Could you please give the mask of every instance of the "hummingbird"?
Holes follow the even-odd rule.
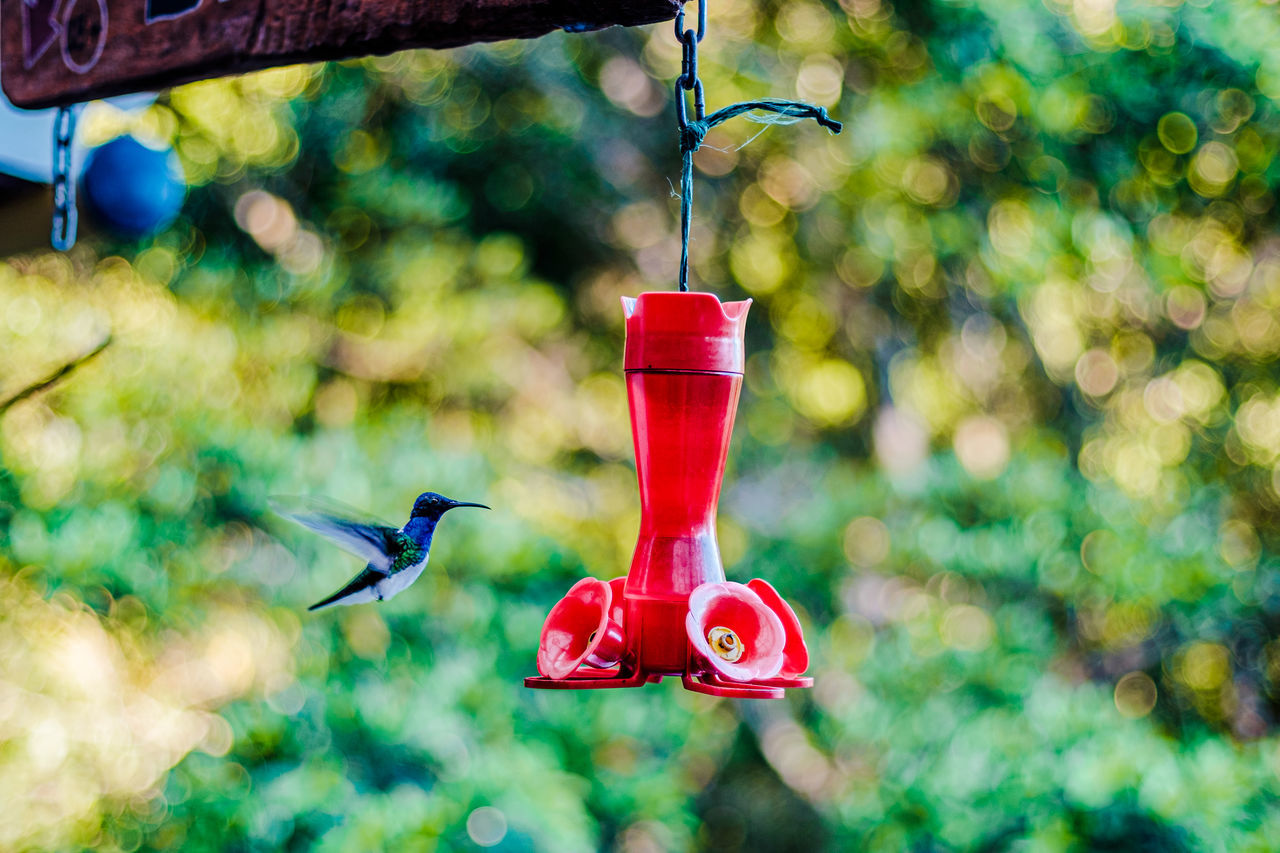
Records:
[[[454,500],[433,492],[425,492],[416,499],[408,522],[401,529],[374,523],[359,522],[325,510],[292,511],[273,501],[273,508],[277,514],[324,536],[348,551],[366,560],[368,564],[351,581],[332,595],[309,607],[309,612],[335,605],[347,605],[389,599],[409,586],[421,575],[427,564],[435,528],[445,512],[458,507],[490,508],[482,504]]]

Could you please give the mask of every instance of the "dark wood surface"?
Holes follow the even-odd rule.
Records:
[[[13,104],[29,108],[49,107],[278,65],[378,54],[419,47],[442,48],[477,42],[536,37],[557,29],[588,30],[614,25],[636,25],[671,19],[679,8],[674,0],[345,0],[0,0],[0,85]]]

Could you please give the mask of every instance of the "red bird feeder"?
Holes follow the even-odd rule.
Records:
[[[801,675],[809,660],[796,615],[768,583],[757,579],[746,585],[726,581],[715,533],[717,504],[742,381],[745,321],[750,301],[722,303],[710,293],[657,292],[623,300],[626,317],[625,369],[642,508],[639,537],[628,575],[605,583],[595,579],[581,580],[552,610],[544,624],[538,659],[541,676],[524,679],[527,687],[550,689],[586,689],[639,686],[679,674],[686,689],[713,695],[747,698],[781,698],[786,687],[810,687],[813,679]]]

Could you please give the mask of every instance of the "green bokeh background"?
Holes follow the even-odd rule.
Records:
[[[112,335],[110,347],[59,385],[0,414],[0,849],[493,850],[1269,851],[1280,836],[1280,571],[1275,520],[1280,509],[1280,244],[1274,193],[1280,174],[1280,7],[1260,2],[794,1],[714,4],[700,59],[710,107],[766,95],[818,102],[847,123],[845,134],[735,122],[712,131],[697,158],[692,280],[726,299],[750,298],[747,377],[721,503],[720,542],[731,579],[767,578],[798,608],[817,685],[771,704],[711,699],[666,683],[626,692],[527,691],[542,616],[578,577],[624,574],[639,520],[623,381],[621,296],[673,287],[679,248],[672,184],[680,172],[669,94],[680,50],[668,24],[259,73],[176,88],[139,116],[92,104],[82,122],[90,143],[124,132],[174,144],[193,189],[180,220],[153,240],[130,245],[91,235],[67,256],[41,251],[0,259],[0,398]],[[425,488],[495,507],[446,517],[426,577],[384,605],[304,613],[356,570],[356,562],[268,513],[269,494],[325,495],[398,522]]]

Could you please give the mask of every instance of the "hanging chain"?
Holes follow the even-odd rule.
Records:
[[[78,105],[59,107],[55,118],[53,139],[54,143],[53,184],[54,206],[51,234],[52,247],[59,251],[67,251],[76,243],[77,215],[75,196],[75,185],[71,171],[71,150],[74,137]]]
[[[688,292],[688,246],[690,237],[692,194],[692,154],[701,142],[701,134],[693,140],[687,115],[686,92],[693,91],[695,120],[700,124],[705,120],[705,99],[703,85],[698,75],[698,45],[706,34],[707,10],[706,0],[698,0],[697,30],[684,28],[684,9],[682,5],[674,20],[675,33],[682,46],[682,71],[675,84],[675,100],[683,161],[681,188],[681,223],[682,247],[679,276],[679,292]]]
[[[710,129],[731,118],[741,116],[762,124],[792,124],[805,119],[813,119],[833,133],[840,133],[842,125],[828,116],[824,108],[800,102],[777,99],[764,99],[732,104],[706,116],[703,85],[698,75],[698,44],[705,37],[707,15],[706,0],[696,0],[698,7],[697,29],[685,29],[683,5],[675,18],[675,32],[682,46],[682,71],[675,83],[676,113],[682,159],[681,186],[681,253],[679,275],[679,292],[688,292],[688,254],[691,228],[693,155],[699,148]],[[693,92],[694,118],[689,120],[686,95],[689,90]]]
[[[684,28],[684,12],[683,5],[674,20],[675,33],[682,46],[682,71],[675,84],[678,129],[683,133],[688,126],[685,91],[693,91],[695,99],[695,118],[700,122],[705,116],[705,102],[703,85],[698,76],[698,44],[705,38],[707,18],[705,1],[698,0],[698,15],[697,30]]]

